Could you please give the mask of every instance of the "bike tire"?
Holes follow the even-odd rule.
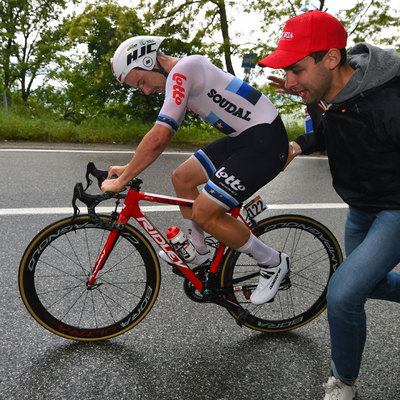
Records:
[[[123,334],[141,322],[151,309],[159,293],[161,278],[159,262],[155,252],[148,240],[135,228],[127,224],[120,234],[105,264],[98,274],[96,284],[92,289],[88,288],[86,284],[91,270],[99,255],[110,231],[99,224],[91,221],[89,216],[85,215],[74,219],[71,217],[60,220],[43,229],[29,244],[21,260],[19,271],[19,288],[22,299],[27,309],[36,321],[51,332],[64,338],[82,341],[95,341],[108,339]],[[109,216],[101,216],[102,221],[112,221]]]
[[[253,305],[250,300],[250,295],[257,285],[259,268],[256,262],[249,256],[232,249],[228,250],[221,271],[221,286],[227,293],[225,298],[241,306],[244,312],[242,315],[248,315],[243,324],[249,328],[264,332],[285,332],[305,325],[322,313],[326,307],[326,301],[327,285],[332,274],[339,266],[343,259],[341,248],[338,242],[330,230],[316,220],[308,217],[296,215],[280,215],[273,217],[267,218],[258,222],[254,232],[264,243],[273,248],[289,255],[291,259],[291,265],[289,275],[290,287],[278,291],[272,302],[259,305]],[[228,310],[235,319],[239,317],[234,311]]]

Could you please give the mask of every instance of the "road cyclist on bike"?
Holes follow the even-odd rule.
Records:
[[[165,38],[154,36],[137,36],[125,40],[117,49],[111,61],[113,73],[118,81],[140,89],[147,95],[153,93],[165,93],[165,100],[154,125],[141,141],[129,163],[123,166],[112,166],[109,170],[109,176],[118,175],[117,179],[108,179],[102,183],[102,191],[120,192],[135,177],[148,167],[166,148],[182,122],[188,109],[226,135],[200,149],[173,172],[172,182],[178,197],[195,200],[193,208],[180,207],[190,239],[197,252],[192,264],[201,265],[209,262],[210,254],[205,243],[205,231],[226,245],[252,256],[261,268],[258,286],[251,296],[252,304],[262,304],[272,299],[289,270],[290,262],[288,255],[279,252],[262,243],[244,224],[225,212],[240,204],[255,192],[276,177],[285,165],[288,153],[288,140],[285,129],[276,109],[267,97],[240,79],[219,69],[203,56],[193,55],[178,59],[160,52],[159,48]],[[161,251],[160,258],[172,264],[167,254]],[[204,188],[199,192],[198,186],[203,184]]]

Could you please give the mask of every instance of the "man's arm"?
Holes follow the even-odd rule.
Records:
[[[287,162],[284,168],[292,161],[294,157],[300,154],[310,154],[318,150],[322,150],[321,143],[318,143],[316,131],[321,115],[324,111],[319,104],[314,104],[312,105],[307,105],[313,123],[314,129],[313,131],[305,133],[297,137],[294,142],[290,142]],[[267,77],[270,80],[269,85],[276,88],[276,92],[285,94],[298,95],[298,92],[285,88],[285,79],[278,76],[271,75]]]
[[[169,144],[174,134],[174,132],[164,125],[159,124],[155,124],[151,130],[144,136],[130,162],[125,167],[110,167],[109,176],[116,174],[120,176],[116,179],[108,179],[103,182],[102,187],[103,192],[111,191],[112,192],[119,192],[125,188],[126,184],[153,163]]]

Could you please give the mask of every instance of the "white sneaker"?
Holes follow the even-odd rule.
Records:
[[[189,263],[196,265],[201,265],[210,262],[210,251],[205,252],[207,253],[201,254],[196,251],[196,255],[195,258]],[[166,253],[162,250],[159,253],[159,257],[166,262],[171,265],[175,265]]]
[[[256,305],[264,304],[273,298],[276,294],[282,281],[288,272],[290,267],[290,260],[289,256],[284,253],[280,253],[280,264],[274,267],[268,267],[260,266],[260,273],[259,282],[256,289],[252,294],[250,298],[251,302]]]
[[[334,377],[330,377],[327,383],[322,385],[325,389],[326,394],[325,395],[324,400],[357,400],[357,391],[355,385],[350,386],[344,383],[340,380]]]

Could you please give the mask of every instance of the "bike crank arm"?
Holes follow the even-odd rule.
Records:
[[[250,311],[244,309],[236,303],[233,302],[219,295],[214,293],[211,289],[205,289],[202,293],[203,297],[208,301],[212,302],[229,310],[233,312],[237,315],[236,322],[241,328],[246,321]]]

